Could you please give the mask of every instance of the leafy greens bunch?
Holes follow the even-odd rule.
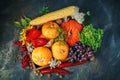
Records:
[[[102,41],[102,37],[104,32],[102,29],[95,29],[92,24],[88,24],[90,25],[86,25],[83,29],[81,33],[79,33],[79,37],[81,42],[84,44],[88,45],[89,46],[96,51],[100,46]]]

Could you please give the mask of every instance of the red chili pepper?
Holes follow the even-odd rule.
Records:
[[[41,46],[45,45],[48,41],[46,39],[42,38],[35,38],[37,39],[33,39],[32,42],[32,43],[35,48]]]
[[[16,46],[17,45],[18,46],[22,46],[22,41],[17,41],[13,42],[13,45]]]
[[[20,52],[22,53],[26,51],[27,51],[26,46],[24,45],[20,47]]]
[[[27,54],[23,56],[20,62],[23,69],[24,69],[29,66],[29,64],[30,58],[28,54]]]
[[[68,71],[60,68],[55,68],[51,69],[49,68],[45,68],[47,69],[42,69],[41,72],[42,74],[53,73],[54,72],[55,73],[66,74],[70,74],[72,73]]]
[[[29,30],[27,35],[26,40],[31,40],[36,38],[40,36],[41,33],[42,32],[34,28],[30,30]]]
[[[75,66],[87,63],[89,61],[79,62],[80,61],[73,63],[69,62],[65,62],[60,64],[58,67],[58,68],[62,68],[67,67]]]

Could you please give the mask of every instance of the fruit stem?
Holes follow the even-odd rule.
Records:
[[[69,32],[68,30],[68,35],[69,37],[72,33],[71,29]]]
[[[50,27],[53,28],[54,26],[55,25],[51,24]]]
[[[66,50],[62,49],[61,48],[60,53],[64,53],[65,51]]]

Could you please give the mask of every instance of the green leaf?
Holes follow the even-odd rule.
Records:
[[[24,18],[28,24],[31,20],[31,19],[25,16],[24,17]]]
[[[56,41],[65,40],[65,36],[66,38],[64,31],[63,33],[63,29],[61,28],[57,28],[57,30],[58,30],[60,34],[55,40]]]
[[[102,41],[102,37],[104,32],[102,29],[95,29],[91,23],[90,25],[88,25],[84,27],[82,32],[80,33],[79,34],[80,41],[84,44],[88,45],[89,46],[96,51],[100,46]]]
[[[21,27],[21,26],[20,22],[16,21],[15,20],[14,25],[17,27]]]
[[[49,12],[48,7],[44,7],[46,6],[42,7],[39,11],[39,14],[42,15],[43,15]]]
[[[63,29],[59,27],[59,28],[56,29],[61,33],[62,31],[63,33]]]
[[[25,27],[27,26],[27,21],[26,20],[22,18],[21,21],[22,26]]]
[[[86,13],[89,17],[90,15],[90,11],[87,11],[87,13]]]

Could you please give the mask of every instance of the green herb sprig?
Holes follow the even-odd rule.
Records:
[[[62,28],[59,27],[57,30],[58,30],[60,34],[55,40],[56,41],[60,41],[60,40],[64,41],[65,39],[65,33],[64,33]]]
[[[28,23],[32,20],[31,19],[25,16],[23,18],[22,17],[20,21],[15,21],[14,24],[16,27],[20,27],[24,28],[25,27],[28,25],[30,24]]]
[[[39,11],[39,14],[42,15],[43,15],[49,12],[49,11],[48,7],[44,7],[46,6],[42,7]]]

